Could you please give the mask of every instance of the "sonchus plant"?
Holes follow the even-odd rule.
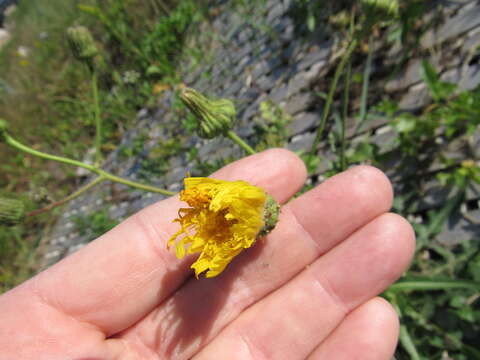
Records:
[[[25,216],[25,207],[22,201],[16,199],[0,197],[0,225],[14,225],[21,222]]]
[[[170,238],[167,247],[175,245],[177,258],[181,259],[187,254],[201,253],[199,257],[191,266],[197,278],[202,272],[206,271],[206,278],[218,276],[232,260],[245,249],[250,248],[258,237],[265,236],[274,228],[278,220],[280,207],[273,198],[260,188],[243,181],[226,181],[200,177],[191,177],[184,180],[185,188],[180,194],[180,199],[185,202],[191,207],[179,209],[179,218],[173,221],[180,223],[181,229]]]
[[[203,138],[210,139],[220,136],[224,136],[228,137],[239,145],[249,154],[256,154],[255,150],[242,140],[236,133],[232,131],[236,117],[236,111],[234,103],[228,99],[210,99],[199,92],[191,88],[186,87],[180,90],[180,99],[194,115],[197,121],[197,125],[198,135]]]

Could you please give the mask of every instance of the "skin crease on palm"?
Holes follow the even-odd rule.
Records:
[[[219,277],[195,280],[189,267],[195,256],[178,260],[165,244],[179,225],[172,222],[182,204],[176,196],[159,202],[137,213],[103,236],[23,284],[0,296],[0,360],[187,359],[350,359],[390,359],[396,346],[399,328],[397,316],[389,304],[377,296],[403,273],[411,260],[415,241],[411,226],[400,216],[388,213],[392,202],[392,187],[383,173],[372,167],[358,166],[331,178],[307,193],[289,202],[306,180],[306,171],[300,159],[289,151],[274,149],[242,159],[218,171],[212,177],[229,180],[245,180],[264,189],[283,204],[279,223],[273,232],[237,257]]]

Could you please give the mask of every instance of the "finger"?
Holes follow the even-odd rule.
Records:
[[[349,236],[354,231],[389,209],[392,199],[392,191],[388,179],[377,169],[370,167],[357,167],[331,178],[316,188],[283,207],[279,223],[275,229],[266,239],[242,254],[230,264],[224,273],[214,279],[192,279],[157,309],[123,335],[133,342],[140,338],[141,342],[167,358],[172,356],[189,358],[242,311],[289,280],[317,258]]]
[[[172,223],[181,205],[177,196],[155,204],[134,215],[108,233],[49,269],[24,285],[27,298],[32,292],[44,302],[78,320],[92,324],[108,335],[115,333],[129,326],[141,318],[173,292],[191,273],[189,267],[191,258],[180,261],[175,258],[174,252],[166,249],[167,240],[177,229],[178,225]],[[280,201],[285,201],[301,187],[305,179],[305,169],[301,160],[289,151],[276,149],[242,159],[224,168],[214,175],[217,178],[234,180],[241,179],[262,187]]]
[[[308,359],[311,360],[332,359],[339,360],[353,360],[357,359],[368,360],[391,360],[396,347],[399,330],[398,316],[390,304],[381,298],[374,298],[352,311],[327,339],[315,349]]]
[[[284,286],[251,307],[228,326],[199,354],[198,359],[209,359],[215,354],[233,354],[229,359],[305,359],[315,347],[330,335],[353,309],[381,292],[400,276],[409,264],[414,248],[414,236],[410,225],[398,215],[386,214],[379,217],[359,230],[346,240],[319,259]]]

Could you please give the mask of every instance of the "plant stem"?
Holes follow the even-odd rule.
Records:
[[[228,137],[235,142],[240,146],[248,153],[251,155],[256,154],[256,151],[251,147],[244,141],[234,132],[230,130],[229,130],[227,134]]]
[[[103,176],[108,180],[126,185],[131,187],[150,192],[163,194],[170,196],[175,195],[176,193],[164,189],[149,185],[143,184],[125,179],[109,173],[100,169],[99,168],[97,173],[101,176]]]
[[[98,92],[98,88],[97,75],[96,70],[92,70],[92,78],[91,83],[92,87],[93,103],[94,116],[96,129],[95,140],[95,165],[97,166],[101,164],[102,156],[101,152],[102,136],[102,128],[100,108],[99,101]]]
[[[93,165],[86,164],[82,162],[64,157],[48,154],[31,148],[17,141],[7,133],[4,133],[4,139],[7,144],[19,150],[38,157],[71,165],[84,168],[102,177],[106,180],[110,180],[115,182],[124,184],[134,188],[151,192],[158,193],[170,196],[175,194],[175,193],[164,189],[139,183],[118,177],[103,170]]]
[[[368,95],[373,58],[373,43],[372,38],[370,36],[368,46],[368,52],[366,64],[365,69],[363,74],[362,95],[361,93],[360,108],[359,121],[356,126],[355,133],[360,130],[367,118],[368,102]]]
[[[346,150],[346,130],[348,113],[350,92],[351,82],[351,76],[352,66],[351,61],[348,61],[347,70],[345,78],[344,99],[342,116],[341,117],[341,137],[340,142],[341,140],[340,149],[340,165],[341,171],[344,171],[347,167],[345,154]]]
[[[9,145],[19,150],[44,159],[55,161],[75,166],[84,168],[92,172],[97,173],[97,169],[95,166],[83,163],[79,161],[71,159],[64,157],[53,155],[42,152],[29,147],[19,142],[12,137],[6,132],[4,135],[5,142]]]
[[[339,64],[336,69],[329,91],[320,123],[313,143],[311,147],[310,152],[313,156],[315,154],[320,141],[325,127],[326,121],[329,115],[331,106],[333,102],[333,97],[335,93],[339,79],[342,74],[347,63],[356,47],[358,43],[358,40],[355,36],[351,41],[344,54]]]
[[[49,211],[54,208],[62,205],[78,197],[82,194],[95,186],[100,183],[106,180],[106,178],[102,176],[99,176],[89,183],[79,189],[73,193],[61,200],[54,202],[43,208],[32,211],[26,214],[26,216],[35,216],[45,212]]]

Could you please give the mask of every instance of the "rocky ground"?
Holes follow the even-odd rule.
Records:
[[[200,65],[184,60],[180,65],[184,84],[211,95],[235,99],[238,109],[237,133],[248,140],[256,136],[254,119],[259,115],[259,104],[270,99],[289,115],[287,147],[294,151],[310,149],[323,110],[317,92],[327,89],[333,71],[344,49],[343,38],[320,30],[309,36],[300,35],[291,11],[292,0],[268,0],[264,7],[234,12],[222,11],[222,5],[229,1],[217,1],[218,14],[210,25],[205,25],[203,40],[211,45]],[[394,79],[384,69],[391,67],[399,56],[400,48],[386,46],[381,38],[374,43],[372,78],[371,88],[373,93],[388,94],[399,102],[401,109],[416,112],[431,101],[419,74],[421,59],[428,58],[440,72],[443,79],[457,83],[463,89],[472,89],[480,83],[480,67],[475,49],[480,45],[480,4],[476,1],[446,1],[439,1],[434,15],[442,14],[442,20],[422,37],[421,46]],[[209,163],[221,162],[225,158],[236,158],[242,151],[226,139],[203,140],[181,134],[172,91],[166,90],[155,109],[145,109],[139,112],[136,126],[126,134],[118,150],[111,153],[103,168],[125,178],[144,181],[175,191],[180,190],[185,172],[197,169],[199,164],[192,158],[190,149],[196,149],[199,158]],[[164,196],[129,190],[124,187],[105,183],[69,204],[45,243],[45,266],[49,266],[85,245],[92,237],[79,230],[75,219],[105,210],[111,219],[121,220],[154,202],[161,200]],[[479,230],[478,188],[469,192],[464,209],[471,221],[459,214],[447,224],[438,240],[448,243]],[[350,126],[347,132],[350,141],[354,142],[367,136],[381,148],[394,136],[387,118],[378,116],[361,129]],[[167,142],[172,135],[181,136],[181,149],[169,155],[168,171],[151,171],[153,155],[158,149],[158,144]],[[444,189],[436,187],[427,185],[424,198],[418,199],[417,214],[411,221],[420,221],[427,210],[436,207],[447,199]],[[398,180],[401,175],[393,167],[384,169],[392,180],[398,192],[402,192],[402,185]],[[321,182],[328,162],[323,160],[310,180],[314,183]],[[140,148],[133,156],[122,156],[122,149],[131,148],[137,139],[143,139]],[[327,142],[322,142],[320,154],[325,160],[333,157]],[[427,172],[435,172],[439,165],[433,162]],[[368,56],[360,52],[355,57]]]

